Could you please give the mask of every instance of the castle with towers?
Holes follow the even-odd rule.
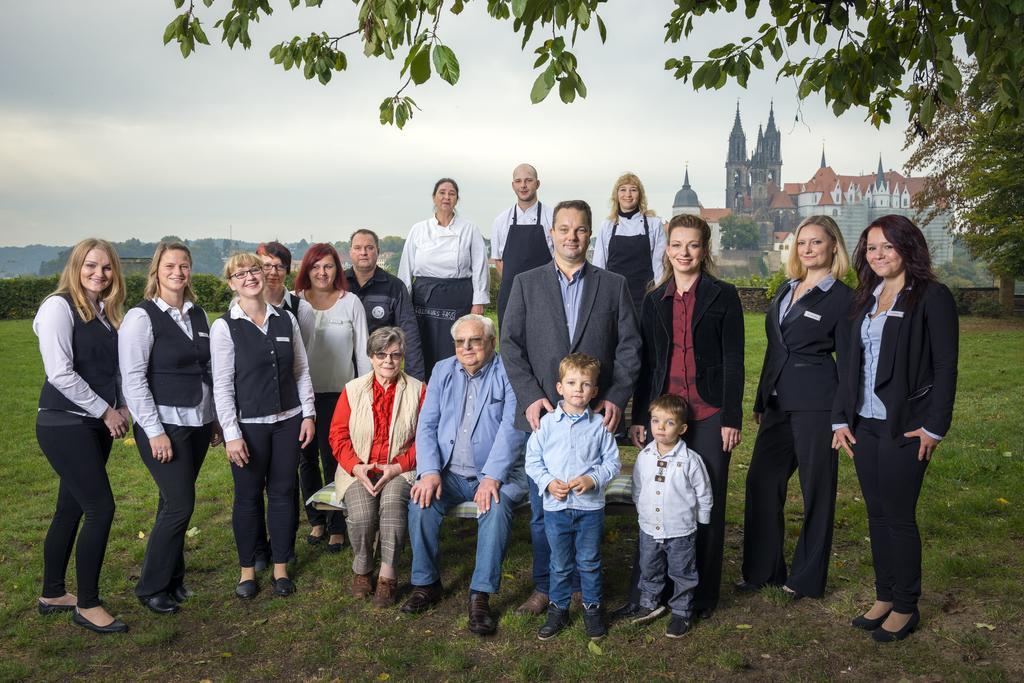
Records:
[[[767,124],[758,126],[757,140],[749,157],[746,136],[742,125],[740,108],[738,102],[733,126],[729,135],[725,166],[725,206],[721,208],[704,207],[691,185],[687,168],[682,188],[676,193],[672,214],[689,213],[700,215],[711,224],[716,235],[720,230],[719,222],[726,216],[734,214],[752,217],[759,224],[762,250],[773,250],[786,233],[792,233],[804,217],[815,215],[830,215],[840,227],[848,248],[852,251],[863,228],[882,215],[897,213],[916,220],[917,209],[912,207],[913,196],[921,190],[926,178],[905,176],[893,170],[885,171],[880,156],[876,173],[861,175],[839,174],[827,164],[823,148],[819,169],[805,182],[783,183],[782,176],[781,134],[776,124],[773,102],[769,110]],[[937,265],[948,262],[953,257],[953,237],[947,229],[948,215],[941,214],[927,224],[920,226],[931,248],[933,261]]]

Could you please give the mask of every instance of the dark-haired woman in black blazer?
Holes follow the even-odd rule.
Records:
[[[810,216],[798,226],[786,268],[791,280],[780,288],[765,319],[767,347],[754,406],[754,421],[760,425],[746,481],[741,590],[755,590],[767,585],[780,586],[794,598],[823,596],[831,550],[839,462],[832,444],[830,413],[838,382],[834,352],[842,360],[849,337],[849,315],[854,293],[840,280],[849,267],[844,241],[836,222],[828,216]],[[784,551],[785,530],[784,511],[789,479],[798,469],[803,499],[803,524],[788,575]]]
[[[917,605],[921,590],[921,543],[916,521],[916,506],[928,461],[951,425],[956,386],[959,330],[955,303],[950,291],[936,280],[931,268],[928,246],[921,231],[904,216],[888,215],[875,220],[861,235],[854,254],[854,265],[859,277],[848,358],[840,366],[840,382],[833,406],[834,447],[840,447],[853,458],[867,509],[877,598],[872,608],[852,621],[855,627],[873,631],[874,640],[881,642],[901,640],[914,631],[920,619]]]
[[[694,594],[693,609],[698,618],[708,618],[718,604],[722,569],[728,468],[732,450],[740,441],[744,371],[744,335],[742,306],[735,287],[712,276],[711,231],[707,223],[697,216],[682,214],[669,221],[663,275],[657,286],[644,297],[640,315],[643,349],[639,374],[633,400],[633,423],[629,431],[632,442],[641,448],[648,439],[649,403],[664,393],[677,394],[687,401],[690,413],[686,438],[687,445],[701,455],[710,479],[714,499],[710,524],[698,526],[696,548],[699,582]],[[641,622],[655,618],[665,611],[663,605],[650,612],[639,607],[638,566],[634,564],[630,601],[613,616]]]

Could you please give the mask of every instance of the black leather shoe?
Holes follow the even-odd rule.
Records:
[[[741,580],[735,584],[735,591],[742,593],[756,593],[761,590],[761,586],[744,580]]]
[[[605,624],[601,608],[598,604],[592,607],[584,607],[583,619],[586,634],[593,642],[604,638],[607,634],[607,628]]]
[[[40,599],[37,599],[37,609],[40,615],[44,615],[45,616],[60,613],[72,612],[75,608],[75,605],[63,605],[47,603]]]
[[[904,639],[917,629],[920,619],[919,611],[915,609],[906,624],[900,630],[893,632],[886,630],[884,626],[880,626],[872,632],[872,636],[875,641],[882,643],[899,641]]]
[[[73,623],[86,629],[99,634],[123,633],[128,631],[128,625],[116,618],[110,624],[103,626],[97,625],[82,616],[76,608],[72,614],[71,619]]]
[[[429,608],[438,602],[441,597],[442,590],[440,581],[427,586],[414,586],[410,595],[401,608],[402,613],[414,614],[419,613]]]
[[[344,542],[341,543],[328,543],[326,546],[326,551],[333,554],[339,553],[343,550]]]
[[[469,614],[468,627],[471,632],[480,635],[491,635],[496,631],[497,625],[489,606],[489,595],[486,593],[475,592],[470,594],[469,603]]]
[[[235,595],[241,599],[253,599],[258,594],[259,590],[257,582],[254,580],[246,580],[238,583],[235,588]]]
[[[273,593],[278,596],[286,597],[292,595],[296,589],[294,582],[288,577],[272,578]]]
[[[868,618],[863,615],[854,618],[851,623],[853,627],[868,631],[873,631],[881,626],[887,618],[892,610],[891,609],[883,614],[878,618],[874,619]]]
[[[179,611],[178,604],[166,592],[162,592],[146,597],[139,597],[139,602],[153,612],[159,614],[172,614]]]
[[[546,623],[539,629],[538,634],[539,640],[545,641],[552,638],[567,627],[569,611],[560,609],[552,603],[549,605]]]
[[[169,591],[170,598],[179,603],[182,603],[193,597],[194,593],[184,585],[180,585]]]
[[[710,607],[701,609],[695,611],[695,616],[697,619],[704,620],[710,619],[713,616],[715,609]]]

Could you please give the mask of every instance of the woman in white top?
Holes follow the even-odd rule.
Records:
[[[33,322],[46,377],[40,396],[36,432],[40,448],[60,479],[56,507],[43,547],[43,590],[36,607],[42,615],[71,611],[73,623],[99,633],[125,632],[128,625],[108,614],[99,597],[99,578],[115,507],[106,467],[113,439],[123,437],[130,425],[130,416],[123,404],[118,379],[117,338],[125,292],[117,253],[107,241],[86,238],[72,249],[55,293],[43,301]],[[77,597],[65,590],[65,575],[73,547],[76,551]]]
[[[337,463],[329,442],[329,431],[335,408],[344,386],[353,379],[370,371],[371,367],[366,353],[367,329],[365,310],[357,296],[346,291],[347,282],[338,253],[332,245],[325,243],[311,244],[306,252],[295,280],[295,289],[298,297],[309,304],[313,313],[313,325],[306,344],[319,424],[315,439],[302,453],[299,465],[299,476],[303,497],[306,501],[325,484],[334,481]],[[306,510],[311,530],[306,540],[312,545],[320,544],[325,533],[329,534],[327,550],[335,553],[341,551],[345,538],[345,521],[342,513],[328,513],[307,505]]]
[[[149,268],[143,302],[128,311],[120,329],[118,354],[124,397],[135,421],[134,433],[137,447],[160,492],[156,518],[149,540],[135,592],[141,603],[158,614],[173,614],[191,594],[184,584],[184,552],[185,534],[195,506],[195,483],[210,445],[220,444],[220,432],[215,422],[210,355],[209,325],[205,311],[196,305],[190,279],[192,260],[187,245],[164,241],[158,245]]]
[[[413,225],[407,238],[399,266],[398,276],[410,290],[419,328],[427,379],[438,361],[455,355],[451,339],[451,327],[455,320],[468,313],[483,314],[485,305],[489,303],[489,270],[486,251],[481,233],[475,224],[456,215],[455,209],[459,196],[458,184],[452,178],[442,178],[435,183],[433,194],[434,214],[431,218]]]
[[[292,594],[296,587],[288,576],[287,561],[293,547],[296,510],[294,498],[299,451],[313,440],[315,411],[306,355],[297,321],[289,312],[269,305],[264,298],[263,262],[255,253],[238,253],[228,259],[224,271],[227,283],[237,296],[227,313],[210,326],[214,398],[234,482],[233,527],[241,570],[235,594],[246,600],[259,593],[255,578],[255,561],[261,514],[259,502],[266,488],[274,593],[283,596]]]
[[[616,180],[611,193],[611,212],[608,219],[603,222],[598,232],[592,260],[594,265],[622,275],[626,278],[636,311],[638,312],[646,290],[651,283],[660,281],[663,270],[663,257],[666,246],[666,236],[662,221],[648,210],[647,200],[643,185],[635,174],[627,172]]]

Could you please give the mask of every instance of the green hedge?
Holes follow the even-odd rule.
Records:
[[[0,280],[0,319],[17,319],[32,318],[44,298],[56,289],[58,276],[49,277],[20,277]],[[233,295],[223,279],[209,274],[194,274],[191,279],[198,303],[208,312],[225,311]],[[146,276],[135,274],[126,277],[126,307],[132,306],[142,300]]]

